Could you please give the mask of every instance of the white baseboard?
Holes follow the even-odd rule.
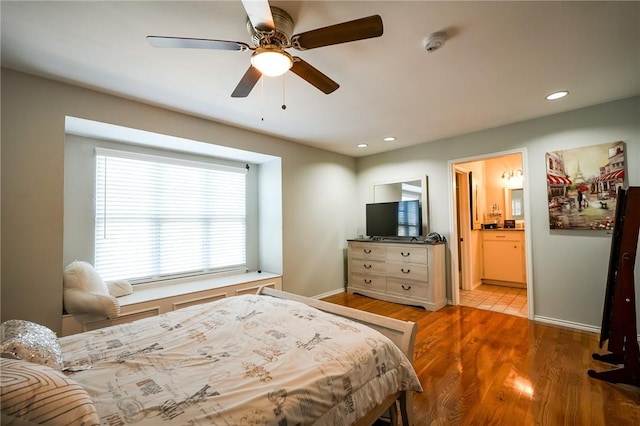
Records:
[[[592,326],[568,321],[559,320],[551,318],[539,316],[534,316],[534,320],[537,321],[555,325],[591,332],[595,333],[599,335],[601,332],[601,327]],[[640,340],[640,334],[638,334],[636,340]]]
[[[600,334],[602,328],[598,327],[579,323],[541,316],[534,315],[534,320],[544,323],[585,331]]]
[[[314,299],[323,299],[323,298],[346,292],[344,288],[339,288],[319,295],[313,296],[311,297]]]

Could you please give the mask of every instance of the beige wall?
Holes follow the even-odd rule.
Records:
[[[344,285],[343,254],[346,239],[356,235],[356,219],[352,212],[357,208],[354,198],[356,176],[354,159],[206,120],[116,97],[8,70],[2,69],[2,85],[1,256],[1,310],[2,319],[19,318],[39,322],[59,331],[62,311],[63,221],[63,198],[65,119],[67,115],[272,155],[282,158],[282,205],[260,217],[260,246],[266,267],[276,268],[281,264],[284,289],[310,297],[339,289]],[[261,201],[271,198],[270,188],[262,188]]]
[[[68,115],[270,154],[282,157],[282,223],[269,230],[273,218],[267,214],[261,217],[261,227],[281,236],[275,247],[267,236],[259,242],[266,263],[277,266],[278,261],[269,250],[281,251],[285,290],[305,295],[316,295],[340,289],[344,283],[346,239],[364,234],[364,204],[371,202],[373,183],[420,179],[427,174],[430,206],[430,229],[448,237],[454,218],[449,208],[450,180],[449,161],[523,148],[527,150],[525,168],[531,212],[527,222],[532,242],[532,277],[536,318],[572,325],[598,327],[601,319],[610,244],[610,235],[588,231],[550,232],[548,225],[546,184],[544,156],[546,152],[623,140],[627,148],[628,184],[640,186],[640,97],[628,99],[475,133],[423,144],[389,153],[354,159],[132,101],[2,69],[1,272],[2,319],[21,318],[37,321],[59,330],[62,307],[62,289],[64,116]],[[262,194],[261,202],[269,198],[268,191]]]

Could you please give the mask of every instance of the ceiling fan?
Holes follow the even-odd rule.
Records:
[[[290,48],[302,51],[337,44],[378,37],[383,33],[382,19],[378,14],[293,35],[294,22],[290,15],[282,9],[270,6],[268,0],[241,0],[248,16],[247,28],[251,36],[253,47],[244,42],[208,39],[160,36],[147,36],[147,40],[153,47],[206,49],[236,51],[253,51],[250,66],[231,95],[233,97],[247,97],[262,75],[275,76],[281,75],[290,70],[327,95],[340,87],[337,83],[299,57],[291,55],[284,50]]]

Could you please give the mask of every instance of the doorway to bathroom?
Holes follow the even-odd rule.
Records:
[[[532,284],[528,278],[530,274],[530,239],[526,220],[529,209],[526,182],[526,148],[484,156],[450,161],[451,179],[451,202],[455,216],[450,231],[452,236],[451,255],[451,266],[452,286],[450,290],[452,304],[500,312],[513,315],[532,318],[533,310]]]

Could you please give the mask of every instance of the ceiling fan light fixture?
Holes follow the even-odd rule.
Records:
[[[259,70],[264,75],[274,77],[282,75],[288,71],[293,66],[293,59],[288,53],[276,47],[258,47],[251,57],[251,62],[252,66]]]

